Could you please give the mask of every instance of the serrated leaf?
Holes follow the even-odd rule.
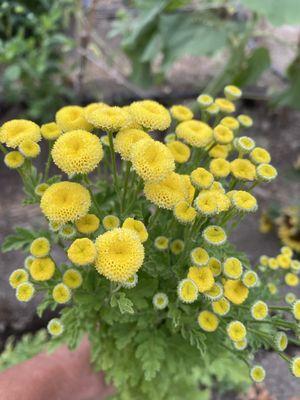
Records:
[[[2,253],[3,252],[8,252],[14,250],[26,250],[30,244],[35,238],[39,236],[37,233],[32,231],[32,230],[20,227],[16,227],[15,229],[15,233],[7,236],[4,240],[1,246]]]

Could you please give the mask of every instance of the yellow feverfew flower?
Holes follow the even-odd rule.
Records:
[[[184,246],[184,241],[180,239],[176,239],[171,242],[170,247],[171,252],[175,255],[181,254],[184,249],[185,245]]]
[[[221,274],[222,270],[222,265],[220,261],[216,258],[215,257],[211,257],[208,262],[207,265],[212,271],[215,278]]]
[[[228,156],[230,151],[228,145],[224,145],[216,144],[209,152],[209,156],[212,158],[221,158],[226,159]]]
[[[35,142],[39,141],[41,138],[40,129],[38,125],[31,121],[23,119],[14,119],[3,124],[0,131],[0,142],[5,143],[7,147],[14,148],[18,147],[24,140],[31,140]]]
[[[45,183],[42,183],[38,185],[35,188],[35,194],[36,194],[41,197],[42,197],[42,196],[49,187],[49,185]]]
[[[97,253],[96,264],[95,266],[98,272],[110,280],[117,282],[123,282],[139,270],[143,263],[144,259],[144,248],[137,236],[132,230],[121,228],[117,228],[100,235],[96,240],[96,245]]]
[[[230,311],[230,305],[229,301],[225,298],[224,297],[220,299],[212,302],[212,308],[213,310],[217,315],[224,316]]]
[[[55,302],[59,303],[60,304],[64,304],[68,302],[71,298],[71,291],[68,286],[67,287],[64,283],[60,283],[54,286],[52,293],[52,296]]]
[[[289,286],[293,287],[298,286],[299,282],[299,278],[296,274],[292,273],[287,273],[284,278],[286,284]]]
[[[16,293],[16,298],[21,302],[26,302],[30,301],[33,296],[35,292],[35,289],[32,283],[28,282],[24,282],[17,286]]]
[[[282,254],[292,257],[293,255],[293,250],[288,246],[282,246],[281,249],[280,248]]]
[[[199,189],[209,189],[213,183],[214,179],[213,175],[208,171],[204,168],[200,167],[192,171],[191,176],[190,174],[191,182]]]
[[[57,318],[54,318],[50,320],[47,325],[47,329],[50,335],[56,337],[60,336],[63,332],[64,331],[64,327],[61,321]]]
[[[44,139],[49,140],[55,140],[62,134],[62,130],[59,127],[55,122],[50,122],[52,123],[47,123],[42,125],[41,128],[41,134]]]
[[[178,203],[183,200],[188,201],[189,197],[188,187],[187,189],[186,182],[182,179],[182,175],[173,172],[164,179],[158,183],[154,183],[146,182],[144,188],[144,193],[146,198],[151,202],[159,207],[171,210]]]
[[[245,339],[247,333],[245,325],[241,322],[236,320],[231,322],[227,325],[226,329],[228,336],[232,341],[237,342],[241,341]]]
[[[193,265],[200,267],[205,265],[207,264],[209,260],[209,256],[207,252],[204,248],[198,247],[197,247],[193,249],[190,254],[191,260]]]
[[[286,303],[291,304],[293,304],[296,300],[296,295],[294,293],[290,292],[289,292],[285,295],[285,299]]]
[[[221,124],[220,124],[216,126],[213,131],[213,136],[216,142],[220,144],[227,144],[231,143],[234,137],[232,130],[225,126]]]
[[[170,112],[173,118],[181,122],[181,121],[185,121],[190,120],[193,118],[193,113],[188,107],[181,105],[175,105],[170,108]]]
[[[191,266],[188,273],[187,277],[193,281],[196,285],[197,286],[200,293],[203,293],[209,290],[213,287],[214,283],[214,279],[213,274],[210,268],[208,267],[197,267]]]
[[[287,348],[288,344],[288,339],[286,334],[284,333],[286,332],[277,332],[275,336],[274,341],[276,348],[278,351],[282,352]]]
[[[175,217],[179,222],[184,224],[191,223],[194,221],[197,214],[196,210],[186,201],[179,201],[175,206],[173,211]]]
[[[103,148],[100,139],[95,135],[87,131],[81,130],[74,130],[66,133],[61,136],[56,140],[51,153],[54,163],[64,172],[69,175],[74,174],[87,174],[94,170],[102,159],[103,157]]]
[[[30,255],[26,257],[24,261],[24,266],[28,271],[32,263],[35,259],[36,258],[32,256]]]
[[[147,133],[140,129],[132,129],[126,128],[128,129],[123,129],[118,132],[114,140],[114,143],[115,151],[120,154],[122,159],[126,160],[130,160],[131,152],[137,142],[144,139],[151,139],[150,135],[147,134]]]
[[[257,366],[252,367],[250,371],[250,375],[252,380],[257,383],[261,383],[265,378],[265,371],[263,367],[259,365],[255,365]]]
[[[240,180],[251,181],[255,180],[256,176],[256,171],[255,167],[249,160],[243,159],[236,159],[231,162],[231,172],[236,179]]]
[[[236,350],[242,351],[246,349],[248,344],[246,337],[245,339],[233,343]]]
[[[205,311],[200,312],[198,316],[198,323],[201,329],[202,329],[207,332],[213,332],[217,329],[219,324],[219,320],[217,316],[213,313],[205,310]]]
[[[295,270],[297,274],[299,270],[300,272],[300,261],[298,260],[291,260],[291,268],[294,272]]]
[[[205,292],[204,293],[205,297],[209,299],[211,301],[216,301],[222,298],[223,294],[223,288],[221,284],[217,282],[218,283],[214,283],[213,287],[209,290]]]
[[[169,239],[167,237],[163,236],[157,236],[154,242],[154,246],[159,250],[166,250],[168,248],[169,244]]]
[[[200,107],[205,109],[213,104],[213,97],[207,94],[200,94],[197,98],[197,102],[199,103]]]
[[[168,297],[165,293],[156,293],[153,297],[152,301],[155,308],[159,310],[161,310],[165,309],[168,305],[169,302]]]
[[[272,165],[268,164],[261,164],[257,166],[256,170],[257,176],[259,180],[265,182],[269,182],[273,180],[277,177],[277,171]]]
[[[213,137],[213,132],[210,126],[202,121],[194,120],[186,121],[180,123],[176,128],[176,133],[177,137],[183,140],[188,144],[194,147],[201,148],[205,147],[212,141]]]
[[[12,151],[8,153],[7,153],[4,158],[4,162],[8,168],[15,169],[19,168],[20,167],[24,164],[25,159],[23,155],[20,152],[16,151]]]
[[[142,243],[144,243],[148,238],[148,233],[146,228],[142,221],[135,220],[134,218],[126,218],[122,226],[124,228],[133,230],[138,236]]]
[[[53,276],[55,272],[55,264],[51,258],[50,257],[47,257],[43,258],[36,258],[31,264],[29,268],[30,274],[34,280],[39,281],[45,281],[50,280]]]
[[[55,116],[56,122],[58,126],[62,131],[66,132],[75,130],[79,129],[80,130],[92,131],[92,125],[85,119],[84,114],[84,108],[79,106],[73,105],[75,106],[71,106],[67,106],[63,107],[57,112]]]
[[[249,156],[250,156],[251,161],[255,164],[267,164],[271,162],[271,157],[268,151],[263,148],[259,147],[255,147],[251,152]]]
[[[185,303],[192,303],[197,300],[198,294],[198,288],[194,282],[194,281],[188,278],[180,281],[178,285],[177,291],[179,299]]]
[[[157,102],[152,100],[144,100],[133,102],[130,106],[130,111],[137,123],[149,130],[155,130],[164,131],[169,127],[171,123],[171,119],[169,111],[167,109]]]
[[[269,258],[269,257],[265,255],[261,255],[259,260],[260,264],[264,266],[268,266]]]
[[[277,270],[279,267],[278,260],[276,258],[272,257],[271,256],[268,260],[268,266],[273,270]]]
[[[39,237],[32,242],[30,246],[30,253],[35,257],[45,257],[49,254],[50,250],[50,243],[48,239],[44,237]]]
[[[94,262],[96,257],[96,248],[94,244],[90,239],[86,238],[79,238],[81,239],[77,239],[72,243],[67,252],[68,258],[75,264],[83,266],[84,265],[90,264]]]
[[[222,158],[216,158],[212,160],[209,165],[210,172],[212,173],[214,177],[219,178],[225,178],[229,175],[230,171],[230,163],[226,160]]]
[[[76,289],[81,286],[83,280],[80,272],[72,268],[69,268],[63,275],[63,283],[69,287],[71,289]]]
[[[29,139],[25,139],[25,140],[21,142],[18,148],[21,154],[27,158],[35,158],[39,155],[41,150],[39,145],[34,141]]]
[[[258,282],[258,277],[255,271],[246,271],[243,276],[242,281],[244,285],[248,288],[251,288],[256,286]]]
[[[83,112],[83,114],[86,120],[89,122],[90,116],[94,111],[99,110],[103,108],[109,107],[109,105],[105,103],[101,102],[93,102],[95,103],[91,103],[84,107]]]
[[[213,116],[217,115],[220,111],[220,108],[218,104],[215,103],[211,104],[211,105],[207,107],[205,111],[210,115]]]
[[[275,295],[278,291],[278,289],[276,285],[270,282],[267,285],[267,287],[269,291],[272,295]]]
[[[127,288],[125,289],[130,289],[135,287],[137,285],[138,281],[138,276],[137,274],[133,274],[132,276],[127,279],[127,280],[122,283],[122,287]]]
[[[71,224],[66,224],[62,226],[61,226],[59,230],[59,236],[66,240],[69,240],[75,237],[77,232],[76,231],[75,227]]]
[[[227,280],[224,285],[224,294],[227,299],[234,304],[238,305],[243,303],[247,298],[249,293],[249,290],[241,281],[237,280]]]
[[[232,85],[226,85],[224,89],[224,93],[227,99],[231,101],[233,101],[237,100],[242,96],[242,92],[241,89],[236,86]]]
[[[219,226],[213,225],[211,225],[204,229],[203,234],[202,234],[205,241],[209,244],[214,246],[218,246],[222,245],[226,242],[227,238],[226,232]]]
[[[242,136],[236,139],[235,145],[238,151],[239,150],[242,154],[246,154],[250,152],[254,149],[255,145],[255,141],[251,138],[247,136]]]
[[[11,287],[15,289],[19,285],[24,282],[27,282],[29,277],[27,271],[24,269],[20,268],[15,270],[10,274],[9,279],[9,283]]]
[[[234,257],[230,257],[226,259],[223,264],[223,273],[224,273],[226,277],[233,279],[238,279],[241,277],[243,270],[242,264],[239,259],[238,259]]]
[[[296,356],[291,360],[290,367],[292,372],[295,377],[300,378],[300,356]]]
[[[252,305],[251,309],[251,313],[252,317],[256,320],[264,320],[268,315],[268,307],[266,303],[260,300],[259,300]]]
[[[187,162],[190,157],[191,152],[189,147],[180,141],[175,140],[168,143],[167,144],[168,149],[170,150],[176,162],[180,163],[184,163]]]
[[[220,124],[221,124],[230,129],[234,131],[238,130],[240,125],[238,120],[237,119],[233,117],[228,116],[221,119]]]
[[[253,121],[251,117],[250,117],[246,115],[242,114],[237,117],[237,118],[239,122],[243,127],[248,128],[252,126],[253,125]]]
[[[211,191],[206,191],[208,192],[200,192],[198,196],[196,198],[194,202],[195,207],[201,215],[214,215],[218,213],[219,212],[217,204],[215,198],[215,192]]]
[[[97,108],[89,114],[88,118],[90,123],[96,127],[101,129],[106,132],[116,132],[122,129],[127,128],[131,118],[129,112],[120,107],[114,106],[107,106],[103,107]]]
[[[300,300],[296,300],[293,304],[292,307],[292,311],[295,318],[295,319],[299,321],[300,319]]]
[[[244,212],[255,212],[257,209],[257,201],[255,197],[251,194],[245,191],[240,190],[236,190],[232,195],[231,199],[233,204],[237,210]]]
[[[234,102],[233,104],[230,100],[223,98],[216,98],[215,101],[215,105],[216,103],[219,107],[221,112],[226,114],[230,114],[234,112],[235,112],[236,106],[235,108]]]
[[[106,231],[111,230],[117,228],[120,226],[120,221],[118,217],[114,215],[108,215],[104,217],[102,222],[104,227]]]
[[[50,221],[54,221],[63,224],[67,222],[72,222],[87,214],[91,204],[91,200],[89,192],[86,188],[79,184],[72,182],[65,181],[53,184],[46,190],[46,191],[42,197],[41,202],[41,210]]]
[[[164,179],[175,169],[175,165],[174,158],[171,151],[169,150],[167,146],[160,142],[149,139],[144,139],[137,142],[133,148],[131,154],[131,159],[132,165],[137,174],[144,180],[148,182],[154,183],[158,183]]]
[[[100,220],[99,219],[96,215],[92,214],[87,214],[83,217],[74,222],[77,229],[80,233],[88,235],[98,230],[100,224]]]
[[[291,256],[284,254],[279,254],[276,258],[277,261],[279,266],[280,267],[284,269],[289,269],[292,263]]]

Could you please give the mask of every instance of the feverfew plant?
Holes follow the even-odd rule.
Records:
[[[26,195],[25,204],[38,204],[49,228],[40,230],[16,228],[16,232],[5,240],[2,247],[4,251],[22,249],[25,253],[24,267],[12,272],[10,283],[20,301],[27,302],[38,292],[45,296],[37,309],[40,316],[47,307],[57,311],[57,316],[47,327],[54,344],[67,343],[71,349],[77,346],[83,335],[88,334],[91,345],[91,360],[96,369],[104,370],[107,380],[117,388],[116,398],[121,400],[202,398],[198,383],[207,383],[208,370],[223,382],[233,380],[232,364],[256,381],[261,381],[265,375],[263,368],[252,363],[254,353],[262,347],[272,348],[290,364],[294,375],[299,376],[298,358],[292,360],[284,353],[288,340],[284,333],[299,335],[297,303],[289,311],[289,321],[273,303],[268,290],[260,284],[259,271],[252,270],[247,257],[228,242],[230,234],[246,214],[257,210],[257,200],[251,192],[256,185],[265,184],[277,177],[276,169],[270,165],[271,156],[246,135],[246,129],[252,125],[252,118],[244,115],[233,117],[241,91],[232,85],[224,89],[225,97],[215,99],[205,94],[198,97],[198,110],[194,112],[186,106],[176,105],[168,109],[153,100],[136,101],[125,107],[115,107],[102,103],[94,103],[85,107],[67,106],[57,112],[55,121],[41,126],[29,120],[11,120],[2,125],[0,136],[5,165],[20,173]],[[40,153],[40,140],[48,142],[49,152],[44,171],[38,173],[33,163]],[[51,175],[54,163],[61,175]],[[64,260],[57,256],[59,247],[63,251]]]

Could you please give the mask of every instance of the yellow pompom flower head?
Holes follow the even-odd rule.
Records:
[[[79,265],[81,266],[90,264],[94,262],[96,257],[96,249],[95,245],[90,239],[86,238],[79,238],[81,239],[77,239],[72,243],[67,252],[68,257],[74,264]]]
[[[246,115],[242,114],[237,117],[237,118],[242,127],[248,128],[252,126],[253,125],[253,121],[251,117],[250,117]]]
[[[232,341],[237,342],[245,339],[247,332],[245,325],[242,322],[238,321],[232,321],[227,325],[226,329],[228,336]]]
[[[215,193],[211,192],[207,191],[209,192],[200,192],[200,193],[196,198],[194,202],[194,205],[198,212],[203,215],[206,216],[214,215],[218,213],[218,207],[215,198]]]
[[[215,178],[226,178],[230,173],[230,163],[226,160],[222,158],[215,158],[210,162],[209,167],[210,171]]]
[[[259,300],[254,303],[251,308],[251,313],[252,317],[256,320],[264,320],[268,315],[268,308],[267,304],[263,301]]]
[[[220,261],[216,258],[215,257],[211,257],[206,265],[212,270],[214,277],[218,277],[221,274],[222,270],[222,265]]]
[[[117,228],[120,226],[120,221],[118,217],[114,215],[108,215],[104,217],[102,222],[104,227],[106,231],[111,230]]]
[[[194,281],[188,278],[180,281],[178,285],[177,290],[178,296],[181,301],[185,303],[192,303],[197,300],[198,294],[198,288],[194,282]]]
[[[254,212],[256,211],[258,207],[256,198],[251,194],[245,191],[237,190],[239,191],[234,191],[231,198],[232,202],[232,203],[237,210],[243,212]]]
[[[238,305],[243,303],[247,298],[249,293],[249,290],[241,281],[237,280],[227,280],[224,285],[224,294],[227,299],[234,304]]]
[[[247,136],[244,136],[240,137],[236,140],[235,145],[238,151],[239,151],[243,154],[246,154],[250,152],[254,149],[255,145],[255,143],[253,139]]]
[[[155,130],[164,131],[170,126],[171,122],[171,117],[169,112],[167,109],[157,102],[152,100],[144,100],[133,102],[130,106],[130,111],[134,118],[137,122],[139,124],[148,130]]]
[[[260,147],[255,147],[250,153],[250,158],[253,163],[258,165],[259,164],[267,164],[271,162],[271,157],[268,151]]]
[[[71,289],[76,289],[81,286],[83,280],[82,277],[81,273],[75,269],[71,268],[70,267],[63,275],[63,283]]]
[[[138,276],[136,273],[134,274],[126,280],[127,281],[122,282],[122,287],[126,288],[127,289],[131,289],[135,287],[138,283]]]
[[[140,129],[121,129],[117,134],[115,138],[114,143],[115,151],[120,154],[122,159],[126,160],[130,160],[131,152],[135,145],[137,143],[141,140],[146,139],[150,139],[150,137],[147,133]]]
[[[275,336],[274,341],[276,348],[278,351],[282,352],[287,348],[288,344],[288,339],[286,334],[284,333],[286,332],[277,332]]]
[[[294,273],[287,273],[284,278],[285,282],[288,286],[294,287],[298,286],[299,282],[299,276]]]
[[[35,292],[35,289],[32,283],[28,282],[24,282],[20,284],[19,284],[16,289],[16,298],[21,302],[27,302],[31,300]]]
[[[164,250],[168,249],[169,243],[169,239],[167,237],[163,236],[157,236],[154,242],[154,246],[159,250]]]
[[[290,368],[292,373],[296,378],[300,378],[300,356],[297,356],[293,358],[290,363]]]
[[[60,304],[64,304],[68,302],[71,298],[71,291],[68,286],[63,283],[59,283],[53,288],[52,295],[54,301]]]
[[[81,233],[86,235],[90,235],[98,230],[100,224],[100,220],[99,219],[96,215],[92,214],[87,214],[83,217],[82,217],[76,221],[75,222],[76,229]]]
[[[24,163],[25,159],[23,155],[19,152],[17,151],[12,151],[8,153],[7,153],[4,158],[4,162],[8,168],[15,169],[20,168]]]
[[[71,224],[66,224],[62,226],[60,226],[59,231],[59,236],[64,239],[67,240],[69,240],[75,237],[76,235],[76,231],[75,227]]]
[[[64,327],[60,319],[56,318],[54,318],[50,320],[47,325],[47,329],[50,335],[54,337],[58,337],[59,336],[63,333],[64,329]]]
[[[55,272],[55,264],[51,258],[50,257],[47,257],[43,258],[36,258],[31,264],[29,268],[30,274],[33,279],[37,281],[46,281],[50,280],[53,276]]]
[[[184,121],[191,120],[193,117],[193,113],[188,107],[181,105],[175,105],[170,108],[170,110],[171,116],[178,121]]]
[[[253,366],[250,371],[250,376],[253,381],[257,383],[261,383],[265,378],[265,371],[263,367],[259,365],[255,365],[257,366]]]
[[[292,305],[292,311],[293,315],[296,320],[300,321],[300,300],[296,300]]]
[[[31,121],[22,119],[16,119],[7,122],[2,125],[0,132],[0,142],[5,143],[7,147],[14,148],[18,147],[24,140],[31,140],[35,142],[39,141],[41,138],[40,129],[38,125]]]
[[[196,210],[186,201],[180,201],[175,205],[174,210],[174,215],[175,217],[180,223],[185,224],[191,223],[194,221],[197,214]]]
[[[35,194],[39,196],[39,197],[43,197],[42,196],[49,187],[50,186],[46,183],[42,183],[38,185],[35,188]]]
[[[52,123],[43,124],[41,127],[41,133],[43,138],[47,140],[55,140],[61,135],[62,131],[59,127],[55,122],[50,122]]]
[[[241,277],[243,270],[242,264],[239,259],[238,259],[234,257],[229,257],[224,261],[223,268],[223,272],[225,276],[231,279],[238,279]]]
[[[191,146],[198,148],[203,148],[207,146],[211,142],[213,138],[213,133],[211,127],[205,123],[201,121],[195,120],[191,120],[189,121],[185,121],[180,123],[176,128],[176,134],[179,139],[181,139]]]
[[[233,104],[230,100],[223,98],[216,98],[214,103],[218,105],[221,112],[225,114],[230,114],[234,112],[235,112],[236,106],[235,108],[234,102]]]
[[[236,350],[241,351],[245,350],[247,348],[248,342],[246,338],[240,341],[234,342],[233,343]]]
[[[231,143],[234,137],[232,130],[225,126],[221,124],[215,127],[213,131],[213,136],[216,142],[220,144],[227,144]]]
[[[30,253],[35,257],[45,257],[49,254],[50,250],[50,243],[48,239],[44,237],[39,237],[32,242],[30,246]]]
[[[63,107],[57,112],[55,116],[56,122],[59,128],[60,129],[65,132],[71,131],[79,129],[90,131],[92,129],[92,125],[85,119],[84,114],[84,110],[82,107],[74,105],[75,106],[67,106]]]
[[[171,252],[175,255],[178,255],[182,253],[184,249],[185,245],[184,246],[184,241],[180,239],[176,239],[171,242],[170,247]]]
[[[258,282],[258,277],[255,271],[253,271],[249,270],[244,273],[242,279],[243,284],[248,288],[252,288],[256,286]]]
[[[209,189],[213,183],[214,179],[213,175],[208,171],[204,168],[200,167],[194,170],[193,170],[190,176],[192,184],[198,188],[199,189]]]
[[[211,96],[207,94],[201,94],[197,97],[197,101],[201,108],[205,109],[211,106],[212,105],[214,100],[213,100],[212,96]]]
[[[159,292],[154,295],[152,300],[153,304],[153,305],[156,309],[161,310],[165,309],[168,305],[169,302],[168,297],[165,293],[163,293]]]
[[[103,152],[102,145],[99,138],[95,135],[89,132],[82,130],[73,130],[75,131],[70,131],[61,136],[56,140],[51,153],[54,163],[64,172],[69,175],[76,174],[87,174],[94,170],[102,159],[103,157]]]
[[[204,248],[198,247],[192,250],[190,254],[191,260],[193,265],[200,267],[205,265],[207,264],[209,260],[209,256],[207,252]]]
[[[229,301],[225,298],[224,297],[220,299],[212,302],[212,308],[215,314],[220,315],[218,316],[223,316],[227,315],[230,310],[230,305]]]
[[[214,102],[214,103],[207,107],[205,110],[210,116],[214,116],[218,114],[220,112],[220,108],[219,105]]]
[[[211,289],[205,292],[204,291],[204,296],[211,301],[217,301],[221,299],[223,295],[223,288],[221,284],[217,282],[216,282]]]
[[[11,273],[9,277],[9,283],[11,287],[15,289],[16,288],[22,283],[27,282],[29,277],[28,273],[25,269],[19,268],[18,268]]]
[[[105,107],[98,108],[94,111],[90,113],[88,117],[90,123],[96,127],[101,129],[106,132],[114,132],[118,131],[123,128],[126,128],[130,118],[129,114],[125,110],[120,107],[112,107],[109,106]]]
[[[185,144],[179,141],[175,140],[168,143],[167,144],[168,149],[170,150],[173,156],[175,161],[179,163],[183,163],[187,162],[190,157],[191,152],[189,147]]]
[[[122,226],[123,228],[130,229],[137,234],[137,235],[142,243],[144,243],[148,238],[148,233],[146,228],[142,221],[135,220],[134,218],[126,218]]]
[[[256,171],[255,167],[249,160],[243,159],[236,159],[231,162],[231,172],[234,177],[239,180],[247,181],[251,181],[255,180],[256,176]]]
[[[211,225],[204,229],[203,234],[202,234],[205,241],[209,244],[215,246],[219,246],[223,245],[226,241],[227,237],[226,233],[222,227],[215,225]]]
[[[211,289],[215,283],[213,274],[209,267],[197,267],[193,266],[189,268],[188,276],[187,277],[193,281],[196,285],[200,293],[203,293]]]
[[[41,210],[49,220],[64,224],[68,222],[73,222],[87,214],[91,204],[91,200],[90,195],[87,189],[78,183],[70,182],[65,181],[53,184],[46,191],[42,197],[41,202]]]
[[[219,320],[217,316],[213,313],[205,310],[206,311],[201,311],[198,316],[198,323],[201,329],[207,332],[213,332],[217,330],[219,324]]]
[[[277,177],[277,172],[275,168],[272,165],[268,164],[261,164],[259,165],[258,165],[256,170],[258,179],[261,181],[265,182],[269,182],[273,180]]]
[[[228,116],[221,119],[220,124],[224,125],[226,127],[234,131],[236,131],[238,130],[240,125],[238,120],[237,119],[233,117]]]
[[[242,91],[237,86],[231,85],[226,85],[224,89],[224,93],[227,99],[231,101],[235,101],[239,99],[242,95]]]
[[[25,139],[25,140],[21,142],[18,148],[21,154],[23,154],[24,157],[29,158],[35,158],[39,155],[41,150],[39,145],[34,141],[29,139]]]
[[[99,273],[112,281],[119,282],[123,282],[139,270],[143,263],[144,259],[144,249],[142,244],[136,233],[130,229],[120,228],[116,228],[97,237],[96,244],[97,255],[96,260],[96,268]]]

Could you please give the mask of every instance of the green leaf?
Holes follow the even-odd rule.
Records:
[[[7,236],[4,240],[1,246],[1,249],[3,253],[8,252],[14,250],[22,250],[24,251],[28,249],[32,241],[37,237],[41,236],[42,232],[35,232],[29,229],[24,228],[20,227],[16,227],[15,229],[15,233]]]
[[[119,309],[122,315],[123,314],[128,313],[130,314],[134,314],[133,304],[131,300],[127,298],[125,293],[120,293],[119,297],[117,301]]]
[[[14,81],[20,78],[21,73],[21,69],[19,65],[13,64],[5,69],[3,76],[3,79],[6,81]]]

